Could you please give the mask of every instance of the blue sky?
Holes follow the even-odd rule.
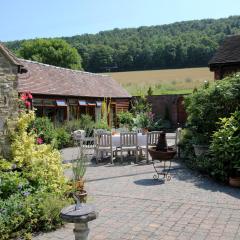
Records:
[[[170,23],[178,21],[208,18],[216,18],[227,17],[230,15],[240,15],[240,0],[117,0],[25,0],[1,0],[0,28],[0,41],[35,38],[38,37],[50,37],[69,36],[86,33],[95,33],[103,30],[107,30],[115,28],[135,27],[142,26],[157,25]]]

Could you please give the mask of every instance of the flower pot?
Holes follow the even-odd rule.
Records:
[[[168,148],[168,150],[166,151],[156,151],[156,147],[151,147],[153,148],[149,148],[148,151],[153,160],[170,160],[175,156],[176,152],[173,148]]]
[[[207,145],[195,145],[194,143],[193,148],[194,146],[194,151],[196,156],[200,156],[207,153],[209,149],[209,146]]]
[[[143,128],[141,129],[142,135],[146,135],[148,133],[148,129],[147,128]]]
[[[229,185],[233,187],[240,187],[240,176],[236,177],[229,177]]]

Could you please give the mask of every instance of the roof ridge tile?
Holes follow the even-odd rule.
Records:
[[[20,60],[22,62],[29,62],[35,64],[42,65],[48,67],[52,67],[58,69],[60,69],[68,71],[81,73],[85,74],[94,75],[108,77],[112,77],[110,76],[105,74],[93,73],[85,71],[80,70],[76,70],[62,67],[58,66],[56,66],[52,65],[39,62],[31,60],[24,59],[22,58],[18,58],[18,60]]]

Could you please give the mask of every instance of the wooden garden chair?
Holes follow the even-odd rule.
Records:
[[[126,132],[124,133],[120,133],[120,145],[117,149],[121,154],[121,162],[123,162],[123,152],[135,152],[136,158],[136,162],[138,162],[138,157],[139,159],[138,152],[140,149],[140,147],[138,145],[138,137],[136,132]]]
[[[116,148],[112,146],[112,134],[109,132],[105,132],[103,133],[96,133],[95,136],[95,147],[96,159],[96,163],[98,163],[99,159],[103,157],[103,153],[109,153],[110,151],[111,157],[111,163],[113,163],[113,154],[116,149]]]

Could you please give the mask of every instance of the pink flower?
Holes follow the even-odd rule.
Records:
[[[31,105],[32,104],[28,101],[24,101],[26,102],[24,103],[27,109],[29,109]]]
[[[37,139],[37,144],[43,144],[43,139],[39,137]]]
[[[21,100],[25,101],[26,99],[27,101],[27,96],[24,92],[22,95],[21,93]]]
[[[33,98],[31,93],[29,92],[26,94],[28,95],[28,99],[32,99]]]

